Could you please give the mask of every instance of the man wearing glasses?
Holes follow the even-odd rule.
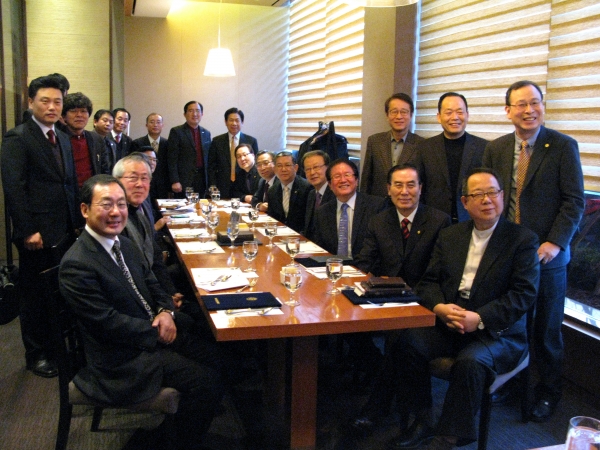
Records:
[[[256,192],[260,178],[255,162],[255,154],[250,144],[239,144],[235,150],[235,157],[237,162],[236,177],[232,187],[232,198],[239,198],[242,202],[251,203],[253,195]]]
[[[412,98],[404,93],[396,93],[385,101],[385,115],[391,127],[390,131],[375,134],[368,137],[366,152],[363,158],[362,180],[360,186],[360,192],[383,197],[387,197],[387,175],[392,166],[406,163],[412,159],[418,143],[424,139],[409,131],[414,113],[414,104]]]
[[[577,141],[568,136],[544,127],[544,109],[542,92],[539,86],[529,80],[515,82],[507,91],[505,99],[505,111],[515,128],[515,132],[498,138],[487,145],[483,158],[483,164],[497,171],[507,190],[504,197],[505,215],[509,220],[523,225],[536,233],[541,244],[537,251],[541,269],[540,288],[536,303],[534,342],[536,359],[540,380],[536,388],[536,402],[532,411],[531,420],[544,423],[552,416],[562,393],[562,368],[564,356],[561,328],[564,315],[564,303],[566,292],[566,267],[570,259],[569,245],[581,218],[584,209],[583,178]]]
[[[267,213],[272,217],[288,226],[299,233],[303,231],[307,200],[309,192],[312,187],[305,179],[297,175],[298,165],[292,153],[288,151],[282,151],[275,156],[275,173],[278,179],[268,191],[268,196],[269,200]]]
[[[275,173],[275,166],[274,162],[275,156],[273,153],[266,150],[262,150],[257,153],[256,164],[257,170],[261,178],[258,183],[257,188],[251,200],[251,204],[262,212],[266,212],[268,209],[268,191],[270,188],[277,180]]]
[[[469,117],[467,100],[463,95],[453,92],[447,92],[441,96],[438,102],[438,108],[437,119],[443,128],[443,132],[420,143],[412,161],[421,174],[423,185],[422,201],[426,204],[442,211],[450,215],[453,223],[468,220],[469,216],[461,202],[461,181],[472,168],[481,166],[483,152],[488,141],[465,132]]]

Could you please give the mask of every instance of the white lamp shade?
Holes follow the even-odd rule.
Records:
[[[204,76],[225,77],[236,75],[230,50],[225,48],[214,48],[209,50],[208,56],[204,72]]]

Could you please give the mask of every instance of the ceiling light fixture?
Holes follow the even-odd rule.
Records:
[[[223,77],[235,76],[236,75],[232,58],[231,50],[225,48],[221,48],[220,43],[221,8],[222,4],[222,0],[221,0],[219,6],[218,31],[218,47],[209,50],[208,56],[204,72],[204,76]]]

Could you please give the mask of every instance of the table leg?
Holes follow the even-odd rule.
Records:
[[[291,431],[290,442],[290,448],[295,450],[316,449],[317,384],[318,364],[318,336],[292,338],[291,400],[291,408],[290,427]]]

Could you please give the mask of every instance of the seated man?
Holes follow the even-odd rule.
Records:
[[[261,178],[257,184],[257,188],[251,200],[251,204],[262,212],[266,212],[268,209],[268,191],[277,179],[275,175],[275,166],[274,162],[275,156],[273,153],[266,150],[262,150],[258,152],[256,159],[256,167]]]
[[[451,224],[450,216],[438,210],[419,203],[422,185],[417,169],[413,165],[406,164],[393,166],[388,173],[388,195],[396,208],[389,208],[372,217],[369,223],[361,252],[356,259],[356,264],[362,271],[378,276],[401,276],[410,287],[415,286],[427,268],[439,231]]]
[[[437,315],[435,327],[404,330],[386,357],[386,365],[395,367],[394,376],[379,380],[373,393],[396,392],[396,403],[401,408],[403,434],[388,445],[393,449],[412,448],[433,437],[429,444],[418,448],[441,450],[467,444],[477,439],[476,417],[484,391],[495,375],[513,370],[527,354],[528,347],[525,312],[534,304],[539,282],[538,241],[536,235],[526,228],[509,222],[503,218],[503,192],[499,180],[490,169],[474,169],[463,184],[462,203],[472,219],[441,230],[429,266],[416,288],[422,304]],[[438,357],[455,357],[450,381],[437,427],[431,428],[428,422],[432,404],[429,362]],[[407,429],[409,413],[416,414],[415,422]]]
[[[275,170],[278,180],[268,191],[268,196],[269,200],[267,213],[272,217],[288,226],[299,233],[303,231],[307,200],[309,192],[312,187],[305,179],[297,175],[298,165],[292,153],[287,151],[282,151],[275,156]]]
[[[253,195],[256,192],[260,178],[255,162],[255,156],[252,147],[248,144],[239,144],[235,150],[235,157],[239,167],[236,171],[236,178],[232,186],[232,198],[239,198],[241,202],[251,203]]]
[[[85,182],[81,191],[81,211],[86,220],[86,228],[62,260],[60,271],[60,288],[62,293],[78,320],[84,344],[87,364],[74,378],[75,385],[86,395],[103,403],[119,405],[142,402],[156,395],[162,387],[173,387],[182,393],[175,419],[178,449],[200,449],[203,436],[209,428],[223,391],[218,372],[199,362],[203,357],[196,349],[193,336],[180,330],[171,297],[162,290],[141,253],[129,239],[119,236],[127,222],[128,214],[125,190],[116,178],[106,175],[96,175]]]
[[[315,188],[309,192],[307,203],[305,223],[303,234],[307,238],[312,240],[314,236],[314,216],[318,208],[329,201],[336,199],[327,182],[326,174],[330,159],[329,155],[321,150],[314,150],[304,154],[301,164],[303,168],[308,182]]]

